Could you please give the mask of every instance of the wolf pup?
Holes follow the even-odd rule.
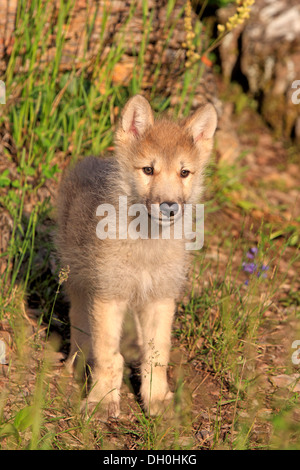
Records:
[[[183,210],[186,204],[196,204],[201,196],[204,169],[209,159],[213,144],[213,137],[217,123],[217,115],[213,106],[208,104],[200,108],[190,117],[178,123],[165,118],[155,119],[150,105],[144,97],[137,95],[128,101],[122,113],[115,135],[115,157],[106,159],[88,157],[79,162],[63,179],[58,196],[58,230],[57,243],[62,265],[71,268],[66,286],[70,302],[71,346],[68,362],[72,365],[76,356],[83,354],[87,362],[92,364],[92,386],[85,404],[90,410],[99,405],[107,417],[118,417],[123,369],[123,358],[119,350],[124,314],[128,309],[134,315],[141,354],[141,387],[140,394],[146,411],[153,415],[158,414],[172,397],[167,381],[167,370],[171,338],[171,329],[176,301],[181,294],[186,280],[189,258],[184,239],[137,236],[128,236],[128,226],[133,217],[120,213],[120,196],[127,201],[127,207],[138,203],[148,212],[147,220],[155,219],[161,229],[166,218],[172,223]],[[98,207],[113,207],[116,220],[127,220],[127,224],[118,234],[113,230],[110,236],[97,236],[97,226],[99,222]]]

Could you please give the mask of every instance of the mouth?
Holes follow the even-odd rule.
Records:
[[[176,222],[174,221],[178,218],[175,219],[175,217],[167,217],[161,216],[157,217],[154,215],[150,213],[148,213],[148,216],[150,220],[155,222],[159,224],[160,225],[172,225]]]
[[[164,203],[162,204],[151,204],[151,210],[147,209],[149,219],[153,220],[161,225],[173,225],[178,219],[182,217],[182,210],[181,205],[177,204],[173,208],[172,205],[168,205],[168,207],[162,207]]]

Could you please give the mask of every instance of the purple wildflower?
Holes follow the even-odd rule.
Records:
[[[266,270],[267,271],[269,270],[269,266],[267,265],[262,264],[261,267],[261,271],[263,272],[259,274],[261,274],[263,278],[267,278]]]
[[[247,263],[243,262],[242,265],[243,270],[248,273],[252,274],[256,271],[257,267],[258,266],[254,263]]]
[[[243,262],[242,265],[242,270],[251,275],[255,273],[257,277],[261,277],[266,278],[267,276],[266,271],[268,271],[269,267],[268,265],[264,264],[263,264],[259,266],[254,262]],[[246,256],[249,260],[253,260],[258,252],[258,248],[256,247],[251,247],[247,253],[246,252]],[[245,281],[245,285],[249,285],[249,279]]]
[[[249,259],[254,259],[254,258],[256,255],[258,251],[259,250],[255,247],[251,247],[247,253],[246,252],[246,257]]]

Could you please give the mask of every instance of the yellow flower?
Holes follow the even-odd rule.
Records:
[[[217,24],[218,36],[211,46],[206,50],[210,51],[214,49],[222,40],[226,33],[230,32],[244,23],[247,18],[249,18],[252,6],[255,2],[255,0],[236,0],[236,10],[234,14],[226,20],[225,25],[221,24]],[[188,59],[185,64],[186,67],[189,67],[202,58],[195,50],[196,49],[194,43],[195,34],[193,30],[192,21],[192,9],[191,0],[186,0],[184,24],[184,28],[186,33],[186,38],[182,45],[187,50],[186,55]],[[201,56],[205,58],[205,53]]]
[[[251,7],[255,2],[255,0],[236,0],[236,4],[238,5],[236,11],[236,13],[230,17],[228,19],[224,28],[224,25],[218,25],[217,27],[219,32],[222,33],[226,31],[228,32],[231,31],[239,25],[243,24],[245,20],[249,18],[250,16]]]
[[[184,63],[187,68],[191,66],[200,59],[200,55],[195,52],[196,47],[193,41],[195,37],[195,32],[193,31],[192,20],[192,8],[191,1],[187,0],[185,10],[184,27],[186,35],[185,40],[182,44],[182,46],[187,49],[186,54],[188,60]]]
[[[70,268],[68,264],[65,268],[61,268],[60,272],[59,273],[59,285],[60,285],[65,282],[68,278],[70,272]]]

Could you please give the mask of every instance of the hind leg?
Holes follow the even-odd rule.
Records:
[[[70,350],[66,365],[69,371],[73,370],[75,364],[79,364],[82,369],[91,357],[91,338],[88,317],[89,307],[89,303],[85,295],[81,292],[71,291],[69,294],[71,304],[69,314],[71,327],[70,332]]]

